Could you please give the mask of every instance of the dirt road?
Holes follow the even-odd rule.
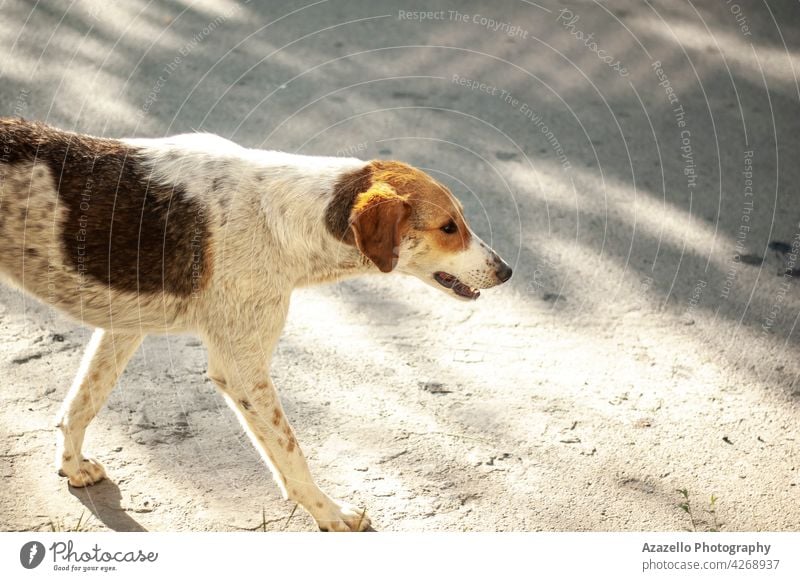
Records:
[[[233,2],[161,3],[39,2],[0,1],[0,114],[37,118],[68,129],[112,136],[157,136],[194,130],[215,132],[248,146],[311,153],[399,159],[427,169],[460,196],[475,230],[515,266],[513,281],[470,304],[456,302],[415,280],[380,276],[297,292],[275,360],[274,379],[319,483],[331,494],[368,507],[378,530],[797,530],[800,522],[800,349],[797,329],[800,289],[792,251],[800,248],[798,133],[800,14],[797,3],[775,3],[589,2],[415,3],[388,1],[246,4]],[[75,529],[104,530],[313,530],[311,519],[285,502],[231,412],[205,376],[205,352],[193,337],[149,337],[88,434],[86,448],[105,464],[110,480],[84,491],[71,489],[54,472],[54,418],[91,332],[4,286],[0,292],[0,526],[4,530]],[[685,488],[691,514],[680,509]]]

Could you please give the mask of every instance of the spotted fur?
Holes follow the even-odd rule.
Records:
[[[159,139],[106,139],[62,131],[42,124],[0,117],[0,273],[7,280],[85,324],[96,328],[60,413],[57,465],[72,486],[88,486],[105,477],[104,467],[81,451],[85,430],[102,407],[129,360],[147,333],[188,332],[200,335],[209,352],[209,376],[237,414],[285,496],[304,506],[323,531],[365,530],[370,522],[364,511],[330,498],[315,484],[269,375],[270,359],[285,321],[291,291],[297,287],[362,274],[397,271],[409,273],[455,297],[459,288],[487,288],[507,280],[511,273],[507,265],[468,229],[460,203],[446,189],[424,173],[403,163],[301,155],[246,149],[214,135],[195,134]],[[435,276],[442,271],[462,286],[444,285]]]

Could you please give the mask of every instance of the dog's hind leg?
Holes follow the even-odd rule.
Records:
[[[71,486],[82,487],[96,483],[105,477],[105,472],[101,464],[90,458],[85,458],[81,452],[86,428],[104,404],[129,360],[141,343],[144,336],[137,334],[123,334],[100,329],[96,329],[86,349],[77,373],[59,414],[57,426],[60,430],[56,461],[60,474],[67,477]]]

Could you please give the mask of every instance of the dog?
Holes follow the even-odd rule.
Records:
[[[459,300],[476,300],[482,290],[506,282],[512,275],[511,267],[469,229],[462,206],[449,190],[419,169],[397,161],[308,156],[245,148],[212,134],[191,134],[155,139],[109,139],[63,131],[41,123],[0,117],[0,272],[5,280],[95,330],[58,416],[57,468],[73,487],[90,486],[106,477],[102,464],[82,453],[85,430],[104,403],[144,336],[151,333],[192,333],[199,336],[208,350],[208,375],[236,413],[272,473],[284,497],[300,504],[324,531],[361,531],[371,527],[365,511],[329,497],[316,485],[269,375],[270,359],[284,325],[291,293],[295,288],[364,274],[397,272],[411,275]]]

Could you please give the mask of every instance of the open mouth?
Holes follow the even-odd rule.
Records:
[[[479,290],[470,287],[462,282],[456,277],[446,272],[438,271],[433,276],[436,281],[441,285],[451,290],[458,296],[471,300],[477,299],[480,295]]]

